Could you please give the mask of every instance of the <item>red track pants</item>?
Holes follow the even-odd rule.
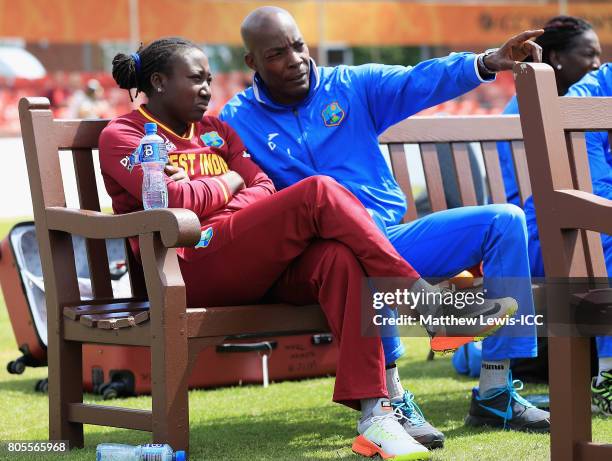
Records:
[[[212,227],[214,232],[208,247],[185,249],[185,259],[181,259],[181,267],[186,286],[189,306],[232,305],[257,302],[265,296],[275,301],[301,304],[320,303],[333,334],[339,342],[340,350],[333,400],[358,409],[360,399],[386,396],[384,355],[380,338],[361,335],[361,285],[364,277],[403,277],[414,281],[419,277],[412,267],[397,253],[384,235],[380,232],[363,206],[349,191],[329,177],[316,176],[307,179],[202,228]]]

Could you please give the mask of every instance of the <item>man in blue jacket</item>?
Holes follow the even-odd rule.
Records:
[[[429,60],[414,67],[377,65],[317,67],[294,20],[287,11],[275,7],[262,7],[253,12],[242,22],[241,33],[247,52],[244,60],[255,73],[253,86],[233,98],[222,110],[221,117],[237,131],[256,161],[280,189],[313,175],[322,174],[331,176],[351,191],[366,207],[374,220],[400,253],[424,277],[449,277],[483,261],[487,297],[512,296],[519,304],[518,317],[533,313],[524,213],[512,204],[461,208],[433,214],[407,224],[399,224],[407,208],[405,197],[392,175],[378,146],[378,136],[392,125],[422,110],[460,95],[493,78],[496,71],[509,69],[530,54],[540,62],[540,48],[530,40],[543,31],[528,31],[509,39],[499,50],[491,50],[479,56],[469,53],[454,53],[445,58]],[[485,340],[479,387],[474,389],[467,424],[478,426],[485,425],[540,432],[549,430],[549,414],[532,406],[516,393],[509,370],[509,359],[535,356],[537,352],[534,326],[505,326],[495,335]],[[425,446],[442,446],[444,436],[424,419],[410,392],[403,389],[394,363],[405,351],[397,335],[383,338],[387,368],[387,386],[392,403],[403,415],[402,423],[407,432]]]

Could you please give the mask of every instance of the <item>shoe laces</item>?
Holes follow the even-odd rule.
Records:
[[[405,391],[403,396],[402,401],[396,403],[392,402],[393,407],[397,410],[399,409],[403,417],[409,421],[411,425],[416,426],[423,426],[426,422],[422,411],[418,405],[414,400],[414,394],[408,391]]]
[[[400,410],[397,407],[395,410],[384,415],[377,416],[373,416],[371,420],[372,425],[376,424],[376,429],[379,434],[387,437],[384,438],[398,439],[406,433],[399,423],[399,421],[403,416]]]
[[[604,387],[605,386],[609,388],[612,388],[612,370],[605,370],[607,371],[603,371],[599,374],[601,375],[603,379],[601,383]]]
[[[599,374],[602,378],[602,381],[597,386],[596,384],[598,376],[593,377],[591,387],[593,392],[601,392],[605,390],[612,391],[612,370],[603,371]]]
[[[486,396],[487,399],[491,399],[508,392],[509,398],[504,417],[504,429],[506,429],[508,419],[506,415],[510,413],[512,406],[514,400],[527,408],[535,408],[535,406],[520,395],[518,391],[523,390],[524,384],[520,379],[513,380],[511,370],[509,373],[506,387],[499,388]]]

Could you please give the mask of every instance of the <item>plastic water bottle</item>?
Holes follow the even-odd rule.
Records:
[[[143,181],[142,188],[143,204],[145,209],[164,208],[168,207],[168,196],[167,187],[164,178],[164,168],[167,161],[167,154],[164,141],[157,133],[157,123],[145,123],[145,135],[142,139],[139,147],[140,155],[140,161],[143,173]]]
[[[172,448],[166,444],[148,444],[135,446],[120,444],[112,444],[98,444],[96,452],[96,461],[186,461],[186,455],[184,451],[173,452]]]

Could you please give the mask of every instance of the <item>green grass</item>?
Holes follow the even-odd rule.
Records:
[[[334,460],[338,459],[359,460],[349,449],[355,433],[356,412],[332,403],[333,377],[295,382],[274,383],[267,389],[257,386],[249,386],[190,392],[191,460]],[[421,337],[404,340],[409,352],[399,363],[402,380],[415,394],[428,419],[447,435],[445,449],[434,451],[434,460],[549,460],[549,437],[545,435],[515,433],[496,430],[476,430],[464,428],[463,421],[469,402],[470,389],[476,384],[475,380],[459,376],[453,371],[449,357],[438,357],[432,362],[425,361],[428,344]],[[34,369],[28,368],[22,376],[9,375],[4,367],[7,362],[16,358],[18,353],[4,303],[0,296],[0,440],[46,440],[48,428],[47,397],[33,391],[36,380],[46,376],[46,368]],[[95,445],[104,442],[136,444],[150,442],[148,433],[91,426],[85,426],[85,449],[73,451],[66,455],[31,455],[9,456],[0,449],[0,460],[31,460],[58,459],[70,461],[95,459]],[[593,436],[596,441],[612,443],[612,423],[602,418],[593,418]],[[149,396],[120,400],[125,407],[149,409],[151,401]],[[525,394],[547,391],[544,386],[526,385]],[[5,235],[10,223],[0,222],[0,236]],[[96,397],[87,394],[86,401],[98,401]]]

